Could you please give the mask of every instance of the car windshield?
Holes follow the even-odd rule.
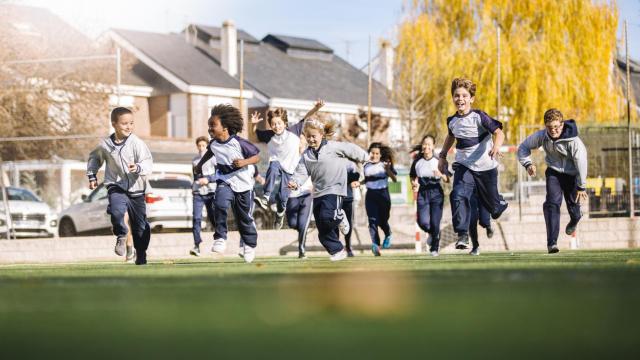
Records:
[[[184,179],[158,179],[154,180],[150,180],[149,182],[152,188],[165,189],[191,189],[191,181]]]
[[[37,198],[34,194],[27,190],[26,189],[18,188],[7,187],[6,189],[8,196],[8,200],[19,201],[26,201],[41,202],[41,200]],[[0,191],[0,200],[4,200],[4,195],[2,191]]]

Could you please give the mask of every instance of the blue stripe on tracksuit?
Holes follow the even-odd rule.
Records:
[[[498,191],[497,185],[498,179],[498,172],[497,168],[485,171],[473,171],[458,163],[454,163],[454,174],[453,189],[450,195],[452,210],[452,216],[454,231],[458,234],[467,234],[469,227],[471,216],[471,198],[476,190],[479,202],[492,214],[497,214],[503,211],[506,206],[506,203]]]
[[[340,252],[344,248],[342,244],[339,240],[339,225],[344,215],[342,208],[342,197],[334,194],[327,194],[313,199],[313,211],[320,242],[331,255]]]
[[[232,209],[241,239],[241,243],[249,246],[255,248],[257,244],[257,232],[252,214],[253,202],[253,195],[251,190],[240,192],[234,192],[229,185],[218,180],[215,197],[215,228],[214,239],[220,239],[227,240],[227,214],[229,209]]]
[[[124,213],[128,211],[131,227],[131,233],[133,238],[134,246],[138,254],[144,254],[148,247],[150,240],[150,226],[146,217],[146,205],[144,195],[138,196],[132,196],[117,186],[108,186],[108,196],[109,204],[107,208],[107,213],[111,215],[111,220],[113,232],[117,237],[125,237],[129,231],[124,220]]]
[[[271,192],[273,191],[278,178],[280,178],[280,183],[276,195],[278,212],[282,212],[285,208],[291,191],[288,187],[288,184],[293,174],[289,174],[282,169],[279,161],[271,161],[265,176],[264,193],[264,197],[270,197]]]
[[[351,249],[351,239],[354,227],[353,222],[353,197],[346,196],[343,200],[342,207],[344,212],[344,216],[346,216],[350,227],[349,232],[344,236],[345,240],[345,248],[350,251]]]
[[[378,232],[378,227],[381,228],[386,236],[391,235],[391,229],[388,222],[390,214],[391,202],[388,187],[380,189],[367,189],[365,200],[365,206],[368,218],[369,230],[371,238],[373,243],[380,245],[380,238]]]
[[[298,233],[298,249],[300,254],[305,254],[306,237],[307,229],[308,229],[311,217],[311,213],[313,206],[313,198],[310,193],[296,197],[290,197],[286,205],[286,211],[287,223],[290,228],[295,229]]]
[[[418,191],[417,204],[417,221],[420,228],[425,232],[430,234],[432,239],[431,246],[429,251],[439,251],[440,231],[440,225],[443,211],[444,197],[443,189],[439,183],[434,184],[421,185]]]

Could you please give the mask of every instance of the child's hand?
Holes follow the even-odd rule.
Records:
[[[575,201],[579,204],[580,204],[587,200],[588,198],[586,191],[580,190],[578,190],[577,193],[576,199]]]
[[[318,99],[314,105],[314,106],[315,109],[319,109],[323,107],[325,103],[324,100],[320,99]]]
[[[137,171],[137,165],[135,164],[129,164],[128,167],[128,171],[131,173],[133,173]]]
[[[243,167],[246,166],[246,160],[244,159],[234,159],[232,163],[233,167],[238,169]]]
[[[536,166],[532,164],[526,168],[526,169],[529,176],[534,177],[536,176]]]
[[[206,177],[201,177],[203,178],[198,179],[198,184],[201,185],[206,185],[210,182],[209,181]]]
[[[262,121],[264,119],[262,119],[257,111],[255,111],[251,116],[251,122],[252,124],[256,124]]]
[[[419,183],[417,179],[415,179],[411,181],[412,186],[412,190],[414,193],[419,191]]]
[[[354,182],[350,182],[352,183],[350,184],[353,189],[357,188],[361,186],[361,183],[358,181],[352,181]]]
[[[497,160],[503,157],[502,153],[499,150],[499,148],[494,147],[489,151],[489,155],[492,159]]]
[[[448,173],[448,163],[446,159],[444,158],[440,158],[438,161],[438,170],[442,173]]]
[[[299,185],[295,182],[294,181],[290,181],[288,184],[288,188],[292,190],[297,190],[298,186]]]
[[[89,189],[94,190],[96,187],[97,189],[97,181],[95,180],[91,180],[89,183]]]
[[[264,185],[265,184],[265,180],[261,175],[257,175],[255,178],[255,181],[261,185]]]

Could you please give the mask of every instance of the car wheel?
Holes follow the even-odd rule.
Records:
[[[62,237],[67,237],[76,236],[77,232],[74,225],[72,220],[68,218],[63,218],[65,219],[62,219],[59,225],[59,236]]]

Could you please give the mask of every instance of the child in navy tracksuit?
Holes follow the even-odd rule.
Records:
[[[111,215],[112,230],[116,238],[115,253],[120,256],[125,255],[125,246],[128,230],[125,220],[125,213],[128,213],[131,226],[131,232],[136,253],[135,265],[143,265],[147,263],[146,254],[150,239],[150,228],[146,216],[145,190],[147,185],[146,178],[152,171],[153,162],[151,153],[145,143],[132,133],[134,120],[132,111],[126,108],[118,107],[111,112],[111,122],[115,131],[112,135],[101,140],[99,144],[90,154],[87,166],[87,175],[89,179],[89,188],[94,190],[97,186],[97,179],[96,175],[102,164],[106,163],[104,184],[108,190],[109,205],[106,212]]]
[[[440,229],[444,200],[444,193],[441,184],[441,179],[447,181],[449,177],[438,170],[438,161],[433,154],[435,143],[434,137],[430,135],[425,135],[422,140],[420,151],[416,156],[411,166],[410,173],[410,178],[413,186],[413,190],[417,193],[417,222],[421,230],[430,234],[431,240],[429,251],[432,256],[439,256]]]
[[[388,179],[391,178],[395,183],[397,173],[393,166],[393,154],[390,148],[380,143],[376,142],[369,145],[369,153],[370,161],[363,166],[364,180],[367,190],[365,197],[365,206],[368,218],[369,230],[372,242],[372,251],[375,256],[380,256],[380,238],[378,232],[378,226],[382,229],[385,235],[385,238],[382,244],[382,248],[386,249],[390,248],[392,239],[392,234],[389,221],[391,202],[388,186]]]
[[[329,253],[332,261],[344,260],[347,256],[338,236],[339,229],[344,235],[349,231],[349,225],[342,209],[342,201],[347,193],[347,161],[364,162],[367,158],[366,152],[354,144],[326,140],[333,135],[333,124],[323,122],[315,118],[311,118],[305,122],[303,131],[309,146],[303,153],[299,164],[289,185],[291,189],[296,189],[310,177],[314,186],[313,199],[313,212],[321,243]]]
[[[576,231],[578,223],[582,215],[580,207],[580,203],[587,200],[586,186],[587,172],[587,150],[578,135],[578,129],[574,120],[564,120],[561,112],[556,109],[549,109],[544,113],[545,130],[538,131],[524,140],[518,149],[518,157],[520,162],[526,169],[530,176],[536,176],[536,169],[531,160],[531,150],[542,147],[545,153],[545,161],[548,167],[545,173],[546,181],[546,199],[543,205],[543,210],[547,233],[547,246],[549,254],[559,252],[557,241],[559,233],[560,207],[564,196],[570,218],[565,230],[566,234],[571,235]]]
[[[453,79],[451,89],[452,99],[457,110],[455,114],[447,119],[448,134],[439,157],[439,172],[446,173],[448,166],[446,156],[452,145],[456,143],[456,154],[453,166],[454,174],[453,189],[450,195],[454,230],[458,235],[455,249],[467,249],[469,242],[468,230],[471,216],[470,199],[476,191],[478,200],[490,212],[493,219],[498,219],[508,206],[498,191],[498,163],[496,159],[500,156],[499,150],[504,140],[501,123],[479,110],[472,110],[471,105],[475,98],[476,85],[468,79]],[[495,142],[491,138],[495,134]]]
[[[289,180],[299,162],[300,157],[299,150],[302,127],[305,119],[318,111],[325,103],[319,100],[312,109],[305,115],[303,119],[294,125],[289,126],[288,122],[287,111],[282,108],[278,108],[272,111],[267,112],[267,122],[271,129],[265,130],[256,129],[256,134],[259,140],[267,144],[269,155],[269,166],[266,174],[263,197],[256,199],[261,206],[267,211],[270,197],[278,179],[280,179],[280,185],[277,191],[277,207],[275,228],[278,229],[282,228],[286,206],[290,191],[288,187]],[[257,124],[263,121],[256,111],[252,116],[252,123]]]
[[[215,208],[214,204],[215,200],[216,182],[215,169],[216,160],[214,155],[210,160],[203,164],[202,169],[202,174],[193,172],[194,180],[192,187],[193,198],[192,203],[192,230],[194,242],[194,247],[190,250],[190,254],[196,256],[200,256],[201,230],[203,206],[207,211],[207,216],[212,225],[215,225]],[[209,142],[206,137],[202,136],[196,139],[196,145],[199,153],[193,158],[192,163],[193,169],[199,163],[206,151]]]
[[[286,206],[286,211],[287,223],[290,228],[295,229],[298,233],[298,257],[302,259],[306,258],[305,250],[306,242],[306,236],[310,221],[313,207],[312,184],[311,179],[307,179],[307,181],[301,186],[295,190],[291,190]]]
[[[209,133],[212,139],[206,152],[194,169],[195,173],[202,174],[202,166],[215,155],[217,169],[216,173],[217,185],[215,196],[215,226],[214,241],[212,251],[222,254],[226,251],[227,229],[227,213],[230,207],[233,210],[241,239],[244,262],[251,263],[255,257],[255,248],[257,244],[257,232],[251,212],[253,200],[254,170],[249,166],[255,164],[259,161],[259,149],[248,141],[236,135],[243,127],[242,115],[238,109],[228,104],[222,104],[214,107],[211,111],[211,116],[208,121]]]
[[[348,232],[344,234],[345,242],[345,248],[348,257],[354,257],[351,245],[351,239],[354,227],[353,222],[353,202],[354,198],[353,193],[355,187],[359,187],[359,183],[360,175],[354,162],[349,162],[347,168],[347,194],[343,201],[343,209],[346,219],[348,220],[349,228]]]

